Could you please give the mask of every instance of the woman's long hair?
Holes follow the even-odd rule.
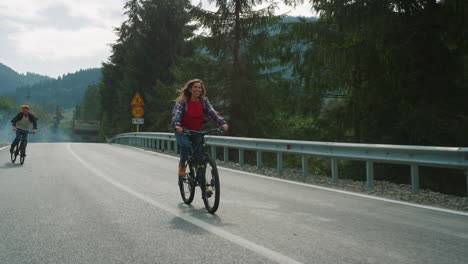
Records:
[[[206,93],[206,89],[202,80],[198,79],[194,79],[189,81],[188,81],[180,91],[179,90],[180,94],[178,97],[175,101],[177,102],[185,100],[189,100],[191,97],[190,87],[191,89],[194,83],[200,83],[202,88],[202,92],[201,93],[200,98],[205,98]]]

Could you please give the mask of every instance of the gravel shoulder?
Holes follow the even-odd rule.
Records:
[[[348,191],[370,195],[408,202],[437,207],[455,210],[468,212],[468,197],[463,197],[440,193],[425,189],[421,189],[418,194],[413,194],[411,190],[411,186],[406,184],[397,184],[386,181],[374,180],[374,189],[369,189],[364,181],[356,181],[348,179],[340,179],[337,184],[332,182],[331,177],[324,175],[312,175],[306,178],[302,177],[302,170],[294,168],[285,168],[281,173],[277,172],[275,168],[265,168],[259,169],[255,166],[245,164],[242,168],[238,163],[230,162],[224,163],[224,161],[217,160],[218,166],[262,175],[270,177],[285,179],[312,184],[325,187]],[[175,152],[157,151],[158,152],[175,156],[179,156]],[[152,151],[156,151],[153,149],[146,149]]]

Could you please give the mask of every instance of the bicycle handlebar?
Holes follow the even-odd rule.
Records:
[[[25,131],[27,131],[28,134],[33,134],[32,131],[27,130],[19,128],[16,128],[16,130]]]
[[[189,130],[184,128],[183,130],[183,134],[188,135],[192,134],[207,135],[213,135],[222,134],[224,132],[222,128],[217,128],[205,131],[203,131]]]

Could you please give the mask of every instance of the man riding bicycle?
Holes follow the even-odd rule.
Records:
[[[21,108],[22,111],[15,116],[11,121],[13,129],[16,133],[16,137],[13,142],[10,149],[10,153],[13,153],[14,149],[19,142],[22,136],[25,141],[27,141],[29,130],[32,125],[33,129],[31,132],[33,135],[37,129],[37,119],[34,115],[29,112],[30,109],[28,105],[22,105]]]

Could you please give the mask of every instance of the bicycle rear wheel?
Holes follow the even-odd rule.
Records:
[[[191,204],[194,198],[195,190],[195,184],[194,180],[195,178],[194,171],[191,165],[192,164],[186,163],[186,177],[184,178],[178,177],[179,179],[179,186],[181,197],[185,204]]]
[[[205,154],[204,171],[204,182],[201,187],[202,191],[202,196],[206,209],[210,214],[214,214],[217,210],[219,206],[220,200],[220,186],[219,175],[216,164],[211,158],[208,154]]]

